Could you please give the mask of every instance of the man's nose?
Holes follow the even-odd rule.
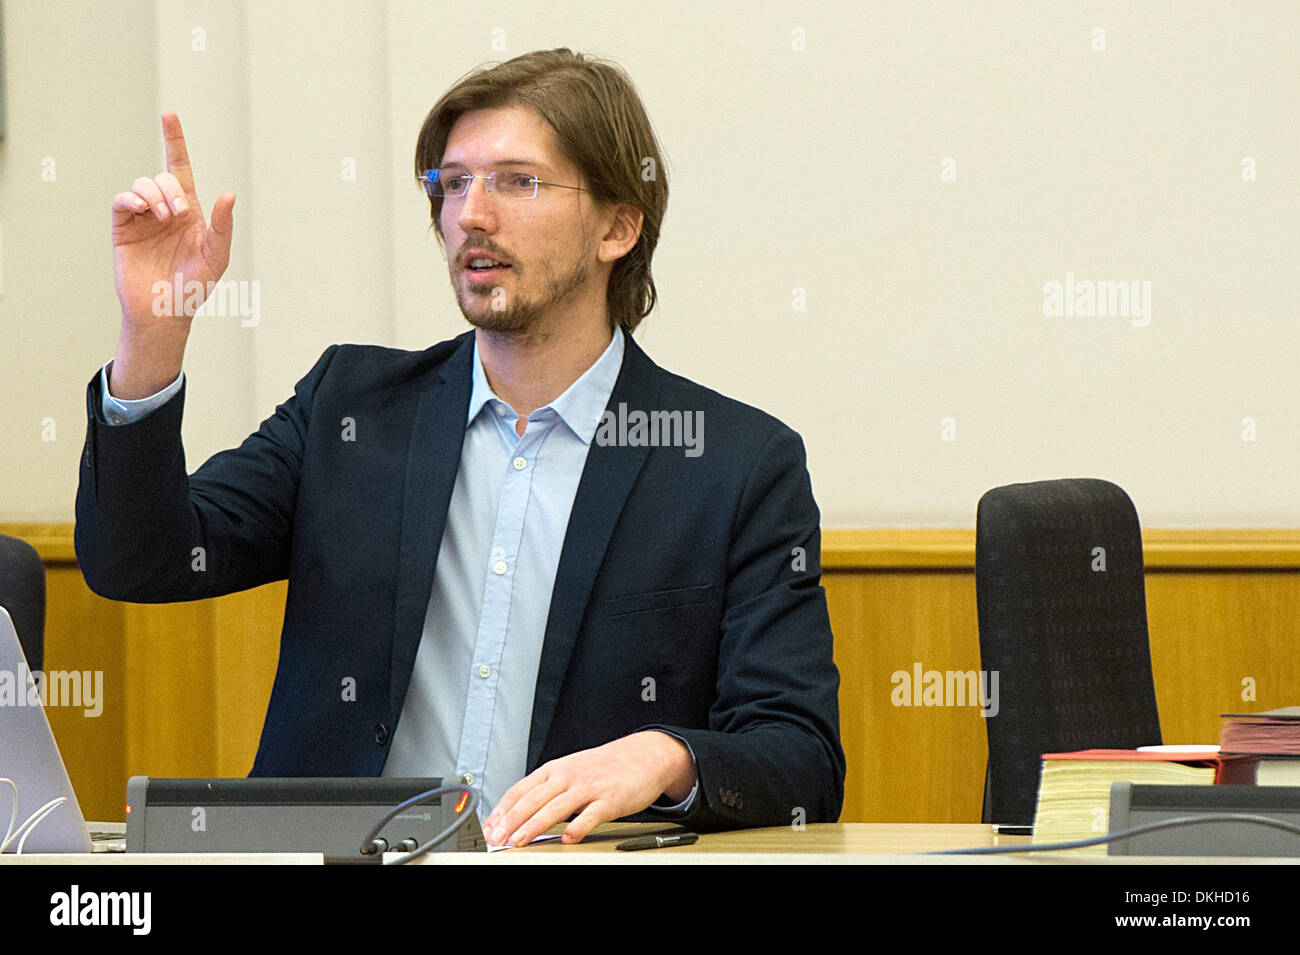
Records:
[[[467,232],[476,229],[489,232],[495,229],[496,206],[497,198],[495,194],[488,192],[486,180],[476,178],[471,181],[466,195],[460,199],[460,206],[458,220],[462,230]]]

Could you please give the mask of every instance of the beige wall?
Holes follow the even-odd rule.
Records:
[[[637,337],[663,365],[777,414],[805,435],[816,490],[827,526],[970,526],[979,493],[1006,481],[1085,474],[1110,477],[1129,489],[1147,526],[1300,526],[1296,289],[1300,88],[1290,61],[1300,10],[1294,3],[1164,5],[1000,3],[748,4],[743,18],[727,2],[669,4],[501,3],[446,24],[444,6],[409,0],[369,2],[4,2],[6,137],[0,145],[0,520],[71,520],[88,377],[112,354],[118,328],[107,219],[112,194],[161,166],[157,113],[175,107],[185,121],[202,200],[236,189],[235,255],[227,278],[259,283],[259,324],[245,328],[238,317],[201,319],[191,342],[185,436],[191,466],[254,429],[330,342],[352,340],[419,348],[463,330],[409,165],[423,113],[451,81],[478,63],[560,44],[613,57],[636,78],[669,156],[672,198],[656,268],[662,304]],[[1151,282],[1151,318],[1044,316],[1044,282],[1081,279]],[[1243,158],[1254,157],[1257,180],[1242,181]],[[944,157],[955,160],[956,181],[941,178]],[[952,417],[956,441],[943,441],[942,419]],[[1242,418],[1254,419],[1255,441],[1244,441]],[[806,312],[791,308],[796,287],[806,295]]]

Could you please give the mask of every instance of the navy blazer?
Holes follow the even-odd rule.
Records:
[[[538,670],[527,762],[529,772],[548,760],[650,727],[669,729],[687,741],[696,757],[700,792],[683,824],[708,829],[837,820],[842,803],[845,762],[839,738],[837,673],[820,566],[819,520],[799,436],[777,419],[657,367],[629,336],[609,409],[703,412],[703,453],[688,457],[682,447],[619,446],[592,441],[560,556]],[[161,602],[207,598],[289,578],[277,673],[252,776],[378,776],[384,766],[416,658],[466,427],[474,332],[418,353],[363,345],[332,345],[256,433],[187,476],[181,438],[184,391],[137,423],[110,427],[103,418],[98,373],[87,391],[89,424],[77,496],[76,553],[89,588],[115,600]]]

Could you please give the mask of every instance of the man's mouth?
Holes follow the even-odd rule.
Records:
[[[510,267],[509,262],[485,250],[472,250],[462,256],[461,261],[466,269],[477,271],[485,271],[494,268]]]
[[[477,255],[465,259],[464,270],[470,281],[474,282],[491,280],[497,278],[512,267],[510,264],[491,256]]]

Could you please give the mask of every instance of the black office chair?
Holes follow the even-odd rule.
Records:
[[[986,721],[989,753],[983,814],[984,822],[1032,825],[1042,754],[1093,748],[1130,748],[1161,743],[1147,628],[1142,540],[1136,511],[1125,491],[1110,482],[1092,479],[1064,479],[998,487],[987,492],[977,505],[976,586],[982,668],[999,672],[999,711]]]
[[[40,670],[43,666],[44,631],[46,602],[45,569],[39,553],[28,543],[20,539],[0,534],[0,606],[5,607],[13,621],[30,670]]]

